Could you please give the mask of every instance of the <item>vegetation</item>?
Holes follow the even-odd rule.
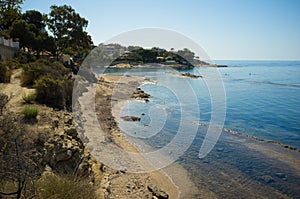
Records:
[[[25,103],[31,103],[36,100],[36,94],[37,93],[34,92],[30,93],[26,95],[25,94],[22,98]]]
[[[22,111],[21,113],[23,114],[26,119],[35,119],[37,117],[38,113],[39,112],[37,107],[30,106],[26,106]]]
[[[0,83],[9,83],[10,81],[11,72],[9,68],[8,69],[7,65],[2,62],[0,62]]]
[[[95,191],[92,185],[88,184],[88,182],[82,179],[78,180],[75,180],[69,177],[61,177],[56,175],[50,174],[43,176],[42,178],[37,181],[37,194],[39,198],[56,198],[73,199],[74,197],[78,199],[96,199],[96,196]]]
[[[27,190],[29,191],[29,185],[40,176],[43,165],[39,162],[43,156],[44,151],[35,147],[38,140],[30,130],[21,122],[23,120],[19,116],[12,113],[6,111],[0,115],[0,197],[5,196],[17,198],[21,198],[22,195],[25,198],[29,198],[33,196],[33,194],[28,195]]]
[[[85,30],[89,22],[84,18],[80,17],[80,16],[72,7],[65,5],[61,6],[57,6],[53,5],[55,6],[51,6],[51,11],[48,17],[47,24],[50,31],[54,35],[55,48],[55,52],[58,57],[64,54],[68,54],[73,56],[80,53],[86,53],[90,51],[92,46],[92,42],[90,37]]]
[[[52,62],[45,60],[37,60],[37,61],[24,65],[23,68],[22,81],[23,85],[28,86],[33,86],[37,80],[43,76],[52,77],[50,78],[58,79],[62,79],[71,72],[70,69],[68,69],[58,62]]]
[[[8,37],[9,36],[8,29],[12,26],[13,22],[19,18],[20,18],[21,14],[21,8],[20,6],[23,2],[23,0],[0,0],[0,27],[1,35]]]
[[[65,5],[61,6],[51,6],[51,10],[49,14],[44,14],[36,10],[29,10],[24,13],[21,13],[21,5],[24,0],[0,0],[0,35],[20,42],[20,46],[22,50],[34,55],[38,59],[45,54],[48,56],[55,56],[57,60],[60,60],[63,54],[68,54],[68,55],[81,57],[87,54],[91,50],[92,44],[91,38],[85,30],[88,24],[87,20],[83,18],[70,6]]]
[[[23,13],[21,11],[21,5],[24,0],[0,0],[0,36],[20,42],[20,51],[15,59],[0,62],[0,83],[6,82],[10,82],[11,72],[13,69],[20,68],[23,70],[21,80],[23,85],[36,88],[36,93],[30,93],[22,97],[25,103],[29,103],[35,101],[57,108],[62,109],[70,107],[72,102],[72,96],[73,82],[71,70],[62,64],[62,56],[66,54],[82,59],[90,51],[92,43],[91,38],[85,30],[89,22],[80,16],[74,9],[69,6],[52,6],[48,15],[35,10],[29,10]],[[5,94],[0,94],[0,198],[8,197],[15,198],[96,198],[93,187],[86,181],[82,179],[75,179],[71,176],[65,177],[54,175],[42,175],[46,165],[45,153],[45,140],[40,135],[37,129],[24,122],[23,118],[30,119],[35,119],[39,112],[38,106],[27,106],[18,114],[11,113],[5,108],[10,98]]]
[[[44,76],[42,77],[36,81],[35,86],[37,93],[37,101],[38,101],[47,105],[61,109],[70,107],[72,100],[71,101],[72,93],[73,83],[71,80],[63,79],[54,79],[50,77]]]
[[[155,48],[149,49],[144,49],[141,47],[133,46],[129,46],[128,49],[132,51],[128,52],[121,56],[116,58],[111,64],[111,65],[115,65],[121,63],[128,63],[132,65],[142,64],[147,63],[152,63],[173,64],[178,64],[182,65],[184,69],[188,68],[192,68],[194,64],[205,64],[207,63],[200,61],[197,56],[196,58],[194,53],[186,48],[183,49],[176,52],[174,51],[168,51],[164,49],[153,47]]]

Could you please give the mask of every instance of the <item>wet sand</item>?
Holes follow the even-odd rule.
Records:
[[[193,198],[192,194],[199,192],[193,182],[189,179],[188,174],[180,165],[176,165],[170,166],[164,169],[157,170],[142,156],[137,148],[131,144],[129,140],[123,135],[116,123],[121,119],[118,113],[135,89],[145,81],[143,77],[138,77],[111,75],[103,75],[99,83],[93,89],[89,88],[89,92],[83,93],[80,102],[85,120],[84,127],[89,139],[87,147],[94,157],[105,165],[104,173],[104,177],[101,184],[101,188],[103,193],[103,197],[108,198],[151,198],[156,195],[149,190],[149,186],[156,187],[161,191],[166,192],[170,198]],[[90,106],[95,99],[95,107]],[[133,156],[128,155],[127,152],[135,154]],[[116,89],[116,81],[120,87]],[[184,189],[179,188],[179,186],[184,186]],[[173,176],[178,176],[175,180]],[[148,170],[152,172],[144,172]],[[170,176],[172,173],[172,179]],[[114,93],[116,91],[119,93]]]

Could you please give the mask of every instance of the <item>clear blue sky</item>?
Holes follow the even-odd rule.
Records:
[[[293,60],[300,60],[300,0],[187,0],[83,0],[25,0],[22,10],[36,9],[44,13],[49,13],[49,7],[54,4],[59,5],[67,4],[72,6],[79,14],[89,20],[89,25],[87,30],[92,37],[95,44],[103,42],[120,33],[135,29],[153,27],[158,28],[169,29],[180,33],[192,39],[202,47],[212,59],[233,59],[280,60],[284,59]]]

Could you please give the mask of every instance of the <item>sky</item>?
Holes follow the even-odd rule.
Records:
[[[300,0],[184,0],[83,0],[26,0],[22,6],[22,11],[35,9],[45,13],[49,13],[51,5],[71,5],[80,15],[88,20],[89,24],[87,30],[91,36],[95,45],[106,41],[115,36],[128,31],[144,28],[160,28],[174,31],[184,35],[198,44],[208,55],[212,60],[300,60]]]

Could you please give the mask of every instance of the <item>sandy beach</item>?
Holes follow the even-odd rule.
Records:
[[[199,193],[192,181],[190,180],[186,171],[179,165],[171,165],[164,169],[157,170],[139,153],[138,149],[129,142],[120,130],[117,124],[120,120],[119,113],[126,101],[126,96],[131,95],[136,88],[146,80],[142,77],[132,76],[105,75],[100,78],[100,83],[96,85],[92,90],[91,88],[79,99],[83,112],[83,116],[85,120],[84,124],[85,132],[90,132],[88,135],[89,141],[87,147],[95,158],[104,164],[102,168],[104,175],[101,186],[103,197],[108,198],[160,198],[159,194],[163,195],[167,194],[169,198],[180,198],[193,197],[192,194]],[[122,93],[114,94],[116,82],[122,87],[116,90]],[[90,110],[93,99],[95,99],[95,109]],[[134,161],[126,152],[134,153]],[[117,166],[107,165],[106,162],[110,163],[115,162]],[[140,96],[135,96],[136,99],[141,100]],[[101,129],[95,125],[99,122]],[[153,172],[144,172],[146,169]],[[125,153],[120,152],[119,149],[122,149]],[[120,100],[113,99],[112,96],[117,98]]]

